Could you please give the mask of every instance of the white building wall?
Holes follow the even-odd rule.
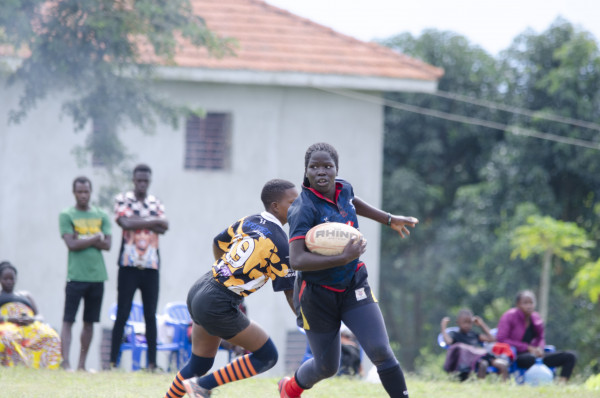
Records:
[[[223,111],[232,113],[232,169],[224,171],[184,171],[184,123],[176,130],[160,125],[154,135],[146,135],[134,128],[127,128],[120,136],[134,158],[130,165],[143,161],[154,169],[150,191],[164,202],[171,229],[160,241],[162,261],[159,309],[168,302],[184,300],[188,289],[196,278],[209,269],[213,261],[211,248],[213,236],[230,223],[245,215],[261,211],[260,192],[265,181],[276,177],[290,180],[300,186],[304,167],[304,153],[310,144],[321,141],[329,142],[337,148],[340,158],[340,176],[353,183],[356,195],[372,204],[380,206],[381,195],[383,111],[380,106],[338,96],[317,89],[171,82],[158,86],[159,90],[180,103],[210,111]],[[0,93],[0,260],[10,260],[19,270],[18,288],[31,291],[46,320],[59,330],[62,320],[67,251],[58,231],[58,212],[75,203],[70,189],[73,178],[82,174],[90,177],[94,185],[93,201],[97,200],[98,189],[103,183],[102,174],[90,167],[78,168],[72,149],[83,143],[87,132],[74,133],[70,118],[60,115],[60,99],[55,96],[41,103],[20,125],[7,125],[7,113],[17,105],[19,90],[2,87]],[[282,294],[273,295],[271,287],[267,286],[247,299],[249,315],[269,332],[279,349],[281,359],[269,375],[283,374],[286,331],[296,328],[294,318]],[[106,282],[101,324],[96,327],[92,350],[88,359],[88,367],[99,369],[101,328],[110,328],[109,307],[116,299],[116,260],[120,243],[120,229],[113,221],[113,248],[104,256],[110,279]],[[364,258],[370,273],[372,286],[378,287],[380,225],[361,218],[361,230],[370,242]],[[71,364],[77,362],[82,309],[80,309],[73,338]],[[122,189],[132,189],[129,181]]]

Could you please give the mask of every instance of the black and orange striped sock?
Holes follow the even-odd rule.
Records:
[[[192,377],[205,374],[212,366],[214,362],[214,357],[200,357],[192,353],[190,358],[183,368],[179,371],[164,398],[180,398],[184,396],[186,392],[183,386],[183,381]]]
[[[258,374],[251,362],[250,357],[253,354],[249,354],[237,358],[223,367],[210,374],[198,379],[198,384],[207,389],[211,389],[221,385],[231,382],[248,378]]]
[[[179,398],[183,397],[186,393],[182,383],[183,383],[184,379],[181,375],[181,372],[178,372],[170,387],[165,396],[165,398]]]
[[[197,383],[202,387],[210,390],[223,384],[248,378],[263,372],[273,367],[277,361],[278,357],[277,351],[270,337],[265,344],[259,349],[252,353],[237,358],[225,366],[217,370],[211,374],[198,379]]]

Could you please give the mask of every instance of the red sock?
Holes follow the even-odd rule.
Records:
[[[300,397],[302,392],[304,391],[297,383],[295,377],[292,377],[285,385],[285,389],[288,396],[292,398]]]

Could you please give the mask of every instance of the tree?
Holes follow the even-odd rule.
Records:
[[[416,216],[421,221],[409,239],[399,243],[396,235],[385,229],[382,238],[382,277],[381,284],[382,304],[392,340],[399,342],[401,362],[409,369],[413,368],[420,349],[431,341],[431,328],[450,310],[442,303],[459,302],[469,294],[464,287],[464,268],[476,262],[477,251],[460,250],[450,242],[457,230],[447,217],[459,187],[480,181],[479,170],[484,166],[495,143],[502,139],[503,133],[496,131],[481,132],[480,128],[387,108],[385,109],[384,178],[383,207],[393,212]],[[429,30],[417,39],[409,34],[401,34],[382,43],[401,52],[442,68],[446,71],[438,84],[441,90],[493,100],[498,96],[497,87],[500,81],[495,60],[481,48],[471,45],[465,37],[453,33]],[[391,100],[452,113],[476,117],[489,114],[485,109],[423,94],[390,93],[385,96]]]
[[[536,215],[528,217],[527,224],[517,228],[512,239],[513,250],[511,258],[519,257],[525,259],[533,255],[542,255],[542,269],[540,275],[539,293],[540,299],[540,316],[547,321],[550,286],[551,269],[553,257],[557,257],[566,262],[572,263],[581,258],[586,258],[589,254],[588,249],[593,247],[593,243],[588,239],[585,231],[572,222],[565,222],[546,216],[542,217]]]
[[[506,102],[534,111],[541,115],[546,113],[600,124],[600,53],[597,42],[588,33],[575,29],[569,22],[559,18],[544,32],[538,35],[528,31],[518,36],[511,47],[503,55],[503,84],[506,88]],[[555,142],[512,136],[509,149],[516,151],[515,162],[520,169],[513,182],[514,186],[526,186],[532,182],[530,170],[536,172],[538,181],[543,179],[553,197],[541,206],[541,196],[533,202],[539,204],[542,211],[565,221],[575,221],[588,230],[592,227],[590,220],[594,219],[592,198],[598,195],[597,177],[600,172],[600,164],[597,160],[598,151]],[[513,114],[510,121],[511,125],[522,126],[562,136],[587,140],[591,142],[600,142],[598,131],[536,117],[529,118]]]
[[[587,263],[578,271],[573,280],[572,285],[575,289],[575,294],[587,294],[592,303],[597,303],[600,299],[600,258],[594,262]]]
[[[578,270],[570,284],[571,287],[575,289],[575,295],[587,295],[592,303],[597,303],[600,299],[600,258],[597,260],[588,262],[585,264]],[[589,234],[594,240],[598,240],[598,236],[600,233],[597,220],[600,215],[600,203],[593,207],[596,217],[594,220],[594,227]]]
[[[88,136],[85,149],[93,152],[95,158],[110,170],[119,164],[127,152],[118,138],[118,128],[128,122],[147,132],[151,132],[158,121],[177,126],[180,110],[151,90],[151,84],[156,64],[172,64],[179,37],[197,46],[205,46],[212,55],[219,56],[231,53],[233,41],[219,37],[209,30],[202,19],[195,15],[188,0],[5,0],[0,3],[0,41],[11,46],[22,58],[22,63],[8,76],[8,84],[20,83],[23,87],[18,109],[11,111],[11,122],[19,122],[42,100],[51,93],[64,92],[68,98],[62,105],[62,111],[73,119],[76,131],[82,130],[93,121],[95,133]]]
[[[440,318],[466,305],[493,323],[510,307],[516,292],[539,284],[540,268],[532,266],[537,257],[511,259],[513,232],[533,214],[546,214],[592,232],[593,239],[600,239],[600,231],[593,213],[600,193],[600,164],[597,151],[444,120],[386,107],[385,120],[383,207],[391,211],[418,217],[421,221],[409,239],[402,241],[385,229],[382,235],[381,307],[386,316],[391,340],[397,344],[402,364],[411,370],[419,354],[430,346],[438,332]],[[453,32],[426,31],[419,38],[404,33],[383,42],[399,51],[442,68],[446,71],[439,83],[440,90],[539,112],[534,118],[423,94],[394,93],[386,95],[388,99],[454,114],[474,117],[507,125],[526,127],[574,138],[598,141],[597,132],[579,126],[565,125],[541,118],[539,114],[548,113],[595,122],[600,122],[598,47],[591,37],[560,19],[540,35],[528,31],[518,37],[513,45],[496,59]],[[600,328],[587,301],[573,297],[569,284],[577,269],[554,255],[550,308],[556,308],[547,324],[548,340],[557,345],[578,349],[583,365],[595,359],[600,351],[596,336]],[[597,258],[599,249],[589,248],[590,253]]]

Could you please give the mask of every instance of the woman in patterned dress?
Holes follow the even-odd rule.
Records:
[[[48,325],[39,320],[37,308],[30,294],[26,292],[14,292],[16,282],[17,270],[10,262],[1,262],[0,267],[0,282],[2,289],[0,293],[0,364],[4,366],[13,366],[19,364],[34,368],[41,368],[58,369],[61,362],[60,338],[57,332]]]

